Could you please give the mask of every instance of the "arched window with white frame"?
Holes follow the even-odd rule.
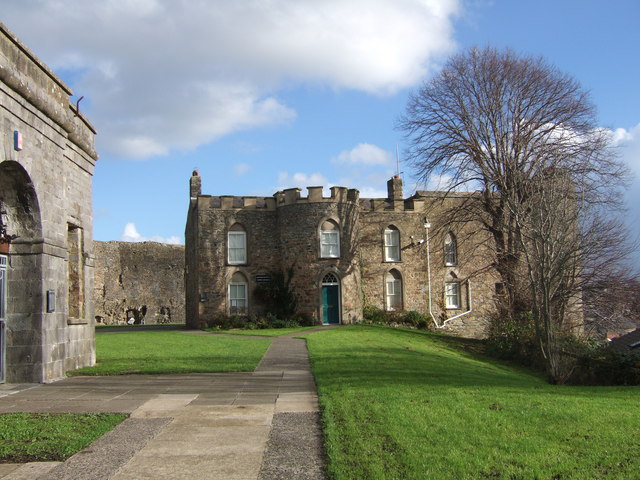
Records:
[[[244,315],[248,314],[248,283],[246,277],[240,271],[233,274],[229,286],[228,292],[229,298],[229,315]]]
[[[340,233],[338,224],[334,221],[329,219],[322,223],[320,229],[320,258],[340,258]]]
[[[444,260],[445,266],[454,266],[458,264],[457,244],[456,237],[452,232],[448,232],[444,240]]]
[[[398,262],[401,260],[400,255],[400,232],[395,226],[391,225],[384,230],[384,260],[388,262]]]
[[[400,274],[397,270],[393,269],[385,274],[385,305],[387,311],[398,311],[403,309],[402,294],[402,279]]]
[[[242,225],[236,223],[228,230],[228,263],[232,265],[247,264],[247,243],[246,232],[242,226]]]

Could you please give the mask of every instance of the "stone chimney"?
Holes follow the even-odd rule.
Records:
[[[389,201],[399,200],[403,200],[403,184],[402,180],[399,175],[396,175],[387,182],[388,196]]]
[[[201,193],[201,178],[198,171],[194,170],[190,179],[190,199],[195,200]]]

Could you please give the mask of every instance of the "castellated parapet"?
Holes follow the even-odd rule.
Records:
[[[469,194],[445,198],[439,192],[419,192],[406,199],[402,197],[402,180],[397,176],[388,181],[388,198],[360,198],[359,190],[336,186],[330,188],[330,196],[324,196],[322,186],[307,187],[307,195],[303,197],[301,188],[291,188],[276,192],[272,197],[202,195],[200,189],[201,179],[195,171],[190,182],[190,204],[185,234],[186,244],[186,317],[188,326],[200,327],[222,316],[237,315],[250,317],[265,315],[270,309],[261,293],[279,274],[290,280],[289,287],[297,300],[297,313],[317,323],[354,323],[363,319],[363,307],[369,305],[385,310],[412,310],[435,315],[440,323],[448,318],[457,317],[447,323],[447,330],[466,336],[481,337],[485,332],[487,315],[492,309],[495,281],[487,274],[475,274],[473,289],[469,289],[469,276],[479,270],[483,261],[477,225],[468,224],[458,228],[462,238],[475,237],[475,242],[460,242],[456,264],[445,265],[443,247],[444,233],[425,229],[426,217],[436,218],[446,202],[468,200]],[[445,284],[456,283],[457,298],[446,303]],[[474,294],[472,303],[471,290],[488,297],[482,301]],[[431,249],[427,257],[427,243]]]

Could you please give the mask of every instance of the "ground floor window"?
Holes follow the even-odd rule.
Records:
[[[393,311],[402,310],[402,282],[400,274],[395,270],[391,270],[386,274],[385,283],[386,309],[389,311]]]
[[[232,278],[231,282],[229,285],[229,295],[230,315],[246,315],[248,311],[247,281],[243,274],[239,273],[235,273]]]
[[[461,304],[460,297],[460,284],[457,282],[449,282],[445,284],[445,305],[447,309],[459,309]]]

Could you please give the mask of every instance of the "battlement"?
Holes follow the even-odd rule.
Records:
[[[388,183],[389,196],[385,198],[360,198],[360,192],[356,189],[350,189],[346,187],[336,186],[330,188],[330,197],[323,196],[323,186],[307,186],[307,196],[301,196],[302,188],[289,188],[277,192],[270,197],[221,195],[221,196],[202,195],[200,187],[201,181],[198,171],[194,171],[191,178],[190,193],[192,201],[197,200],[199,208],[207,208],[225,210],[256,210],[273,211],[284,206],[320,203],[356,203],[362,211],[375,211],[418,212],[424,210],[426,202],[447,197],[456,198],[465,198],[478,193],[419,191],[409,198],[402,198],[402,180],[395,175]]]
[[[422,211],[425,204],[424,200],[412,197],[407,199],[395,199],[391,200],[387,198],[362,198],[359,202],[360,209],[363,211],[407,211],[411,212],[416,211]]]
[[[331,194],[328,198],[323,196],[323,186],[312,186],[307,188],[309,195],[305,197],[301,196],[301,188],[291,188],[276,192],[272,197],[242,196],[234,196],[226,195],[218,196],[204,195],[200,194],[197,196],[199,208],[211,208],[225,210],[236,210],[240,209],[251,210],[263,210],[272,211],[283,206],[315,203],[348,202],[357,203],[359,199],[359,191],[356,189],[349,189],[345,187],[330,187]]]

